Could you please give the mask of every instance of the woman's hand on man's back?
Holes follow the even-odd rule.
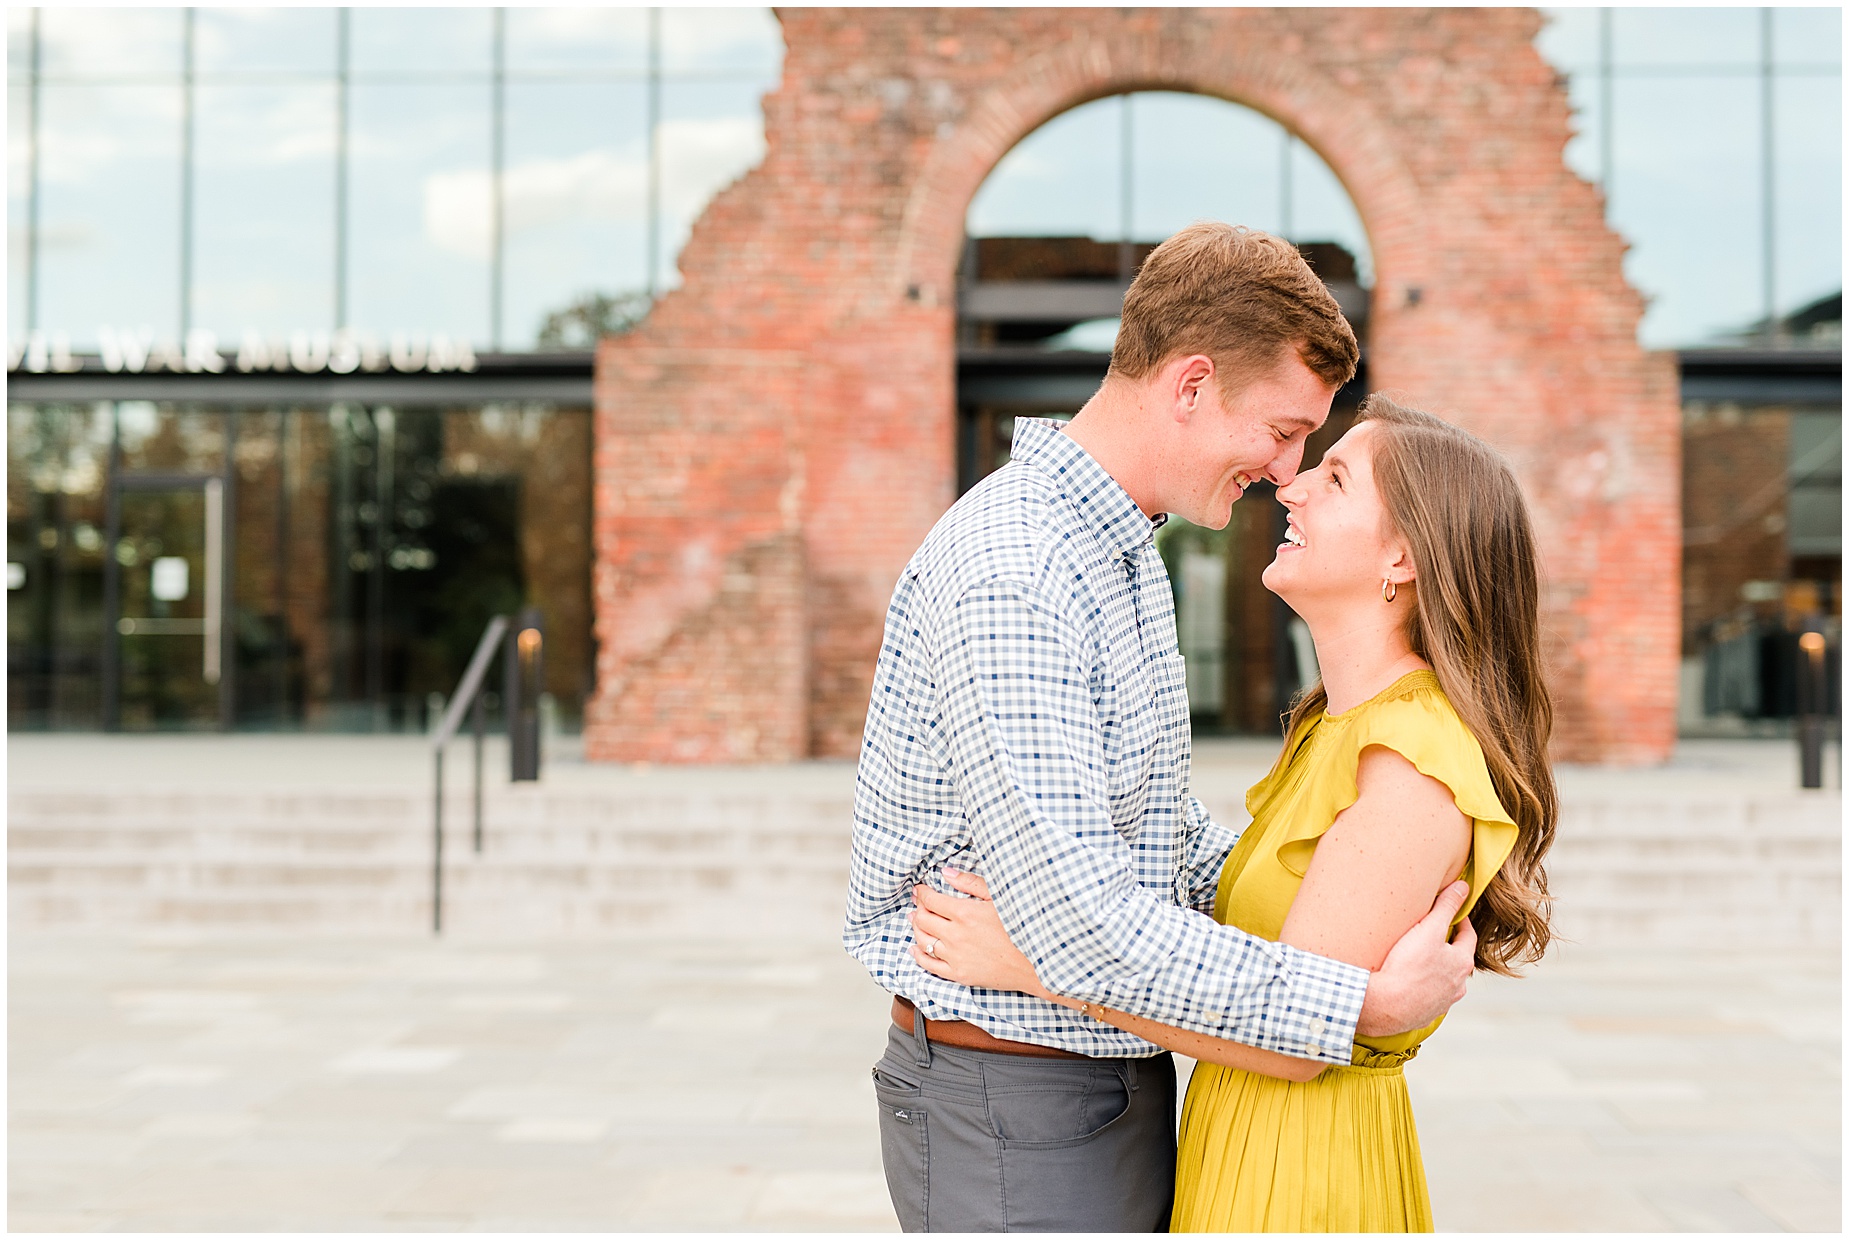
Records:
[[[1010,939],[991,900],[985,880],[976,875],[946,869],[946,882],[969,898],[937,892],[923,883],[914,887],[912,958],[930,973],[967,986],[1047,996],[1030,962]]]

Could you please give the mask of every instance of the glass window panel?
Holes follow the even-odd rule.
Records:
[[[182,68],[183,12],[177,9],[92,9],[72,7],[41,8],[42,68],[48,74],[87,76],[158,73],[178,74]]]
[[[1629,281],[1651,299],[1639,335],[1651,348],[1695,344],[1723,331],[1738,329],[1760,314],[1758,83],[1749,77],[1617,80],[1614,87],[1614,182],[1608,218],[1633,245],[1624,262]]]
[[[355,8],[350,11],[350,64],[356,73],[402,74],[407,73],[489,73],[492,68],[492,9],[451,9]]]
[[[1584,179],[1597,185],[1601,179],[1602,141],[1601,118],[1602,107],[1601,80],[1595,71],[1569,74],[1566,84],[1571,112],[1569,123],[1571,134],[1564,153],[1566,163]]]
[[[1550,65],[1565,76],[1571,114],[1571,134],[1565,152],[1566,163],[1586,180],[1598,184],[1601,171],[1601,98],[1599,9],[1551,9],[1542,10],[1547,20],[1535,43],[1537,48]]]
[[[8,592],[9,727],[96,727],[100,722],[100,654],[104,632],[101,602],[105,520],[103,495],[110,438],[110,405],[14,404],[8,408],[8,560],[24,568],[24,582]]]
[[[11,77],[29,72],[31,60],[31,48],[34,10],[23,7],[11,7],[7,11],[8,72]]]
[[[648,18],[646,8],[510,8],[506,17],[507,63],[510,72],[560,70],[645,72],[648,64]]]
[[[8,147],[8,309],[11,337],[15,340],[23,339],[27,329],[26,305],[29,177],[29,89],[15,79],[9,82]]]
[[[233,458],[236,484],[230,494],[232,535],[229,606],[232,626],[237,725],[263,728],[287,725],[291,716],[290,636],[284,624],[290,575],[299,567],[291,562],[289,533],[295,517],[284,497],[288,468],[286,430],[289,414],[281,410],[242,409],[232,412],[237,434]]]
[[[1088,236],[1105,241],[1120,238],[1121,98],[1107,98],[1077,107],[1055,117],[1027,136],[999,160],[973,199],[968,212],[968,232],[974,236]]]
[[[180,9],[79,9],[75,7],[44,7],[39,10],[39,39],[44,42],[39,55],[45,73],[90,78],[128,74],[179,74],[184,27]]]
[[[781,72],[783,49],[780,26],[770,8],[741,9],[665,8],[661,12],[662,67],[664,74],[691,73],[737,73],[765,75],[773,79]]]
[[[662,219],[662,252],[659,287],[674,287],[680,282],[675,260],[695,221],[715,194],[756,165],[764,153],[764,124],[760,98],[766,86],[760,81],[738,82],[665,83],[662,90],[662,117],[660,139]]]
[[[179,288],[180,96],[179,86],[46,85],[42,89],[41,154],[40,321],[47,330],[68,332],[77,347],[94,347],[100,325],[149,330],[162,340],[177,337]]]
[[[332,73],[336,66],[336,9],[278,7],[251,9],[198,9],[196,14],[195,63],[199,72],[230,71],[236,72],[279,71]]]
[[[222,345],[233,348],[243,329],[255,329],[266,334],[333,326],[335,88],[332,83],[297,82],[275,86],[203,84],[197,87],[193,323],[219,331]]]
[[[515,83],[507,87],[506,130],[508,161],[504,179],[506,288],[505,334],[508,347],[532,348],[546,314],[563,309],[589,292],[611,294],[642,290],[645,284],[647,170],[645,85],[638,83]]]
[[[1134,177],[1131,233],[1136,239],[1158,241],[1199,219],[1214,219],[1271,231],[1281,228],[1280,171],[1284,132],[1273,120],[1249,109],[1207,96],[1151,91],[1131,96],[1133,133],[1132,160]],[[1098,185],[1092,192],[1110,197],[1114,186]]]
[[[1305,142],[1292,143],[1292,204],[1289,239],[1299,242],[1336,241],[1355,256],[1359,283],[1370,286],[1373,282],[1371,251],[1363,225],[1345,188],[1327,164]]]
[[[1547,8],[1542,10],[1546,22],[1536,39],[1536,47],[1549,63],[1564,70],[1574,70],[1596,68],[1600,59],[1599,8]]]
[[[437,332],[482,343],[487,342],[491,225],[489,86],[485,79],[478,84],[433,83],[412,85],[355,83],[351,92],[350,239],[349,305],[353,327],[386,335],[396,330]]]
[[[225,413],[154,401],[122,401],[115,406],[123,472],[198,473],[217,473],[224,469]]]
[[[1129,97],[1133,132],[1131,156],[1134,173],[1130,228],[1136,240],[1159,241],[1198,219],[1215,219],[1288,235],[1299,241],[1337,241],[1356,255],[1362,281],[1371,283],[1371,260],[1364,228],[1340,181],[1311,147],[1299,140],[1291,144],[1289,221],[1281,176],[1285,154],[1285,130],[1270,117],[1217,98],[1171,92],[1142,92]],[[971,236],[1086,235],[1105,241],[1121,235],[1121,130],[1124,96],[1089,103],[1055,118],[1023,140],[999,162],[972,202],[968,225]]]
[[[1841,65],[1842,11],[1839,7],[1823,8],[1779,8],[1774,10],[1773,41],[1775,65]]]
[[[1746,8],[1616,8],[1612,10],[1613,61],[1618,68],[1654,66],[1756,66],[1760,60],[1760,37],[1759,10]]]
[[[1842,288],[1841,87],[1839,78],[1791,77],[1775,81],[1775,203],[1778,301],[1781,313],[1799,308]]]

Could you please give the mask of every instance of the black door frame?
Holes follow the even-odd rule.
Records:
[[[119,411],[112,408],[108,480],[106,489],[104,579],[104,645],[102,663],[102,725],[105,732],[121,731],[121,565],[117,553],[121,535],[123,493],[201,490],[207,494],[207,578],[213,573],[209,550],[215,540],[218,546],[216,579],[204,582],[207,591],[216,591],[218,602],[216,618],[208,607],[207,642],[215,642],[217,650],[217,731],[230,731],[235,721],[236,666],[232,624],[234,572],[235,453],[237,418],[227,410],[219,412],[224,421],[224,462],[217,472],[125,471],[122,466]],[[218,483],[218,503],[211,503],[212,483]],[[211,508],[218,508],[215,531]],[[210,626],[215,617],[216,633]]]

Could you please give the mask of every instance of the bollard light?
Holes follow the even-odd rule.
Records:
[[[543,687],[543,631],[541,614],[534,608],[526,608],[520,613],[508,635],[508,655],[505,659],[506,713],[509,742],[512,781],[535,781],[539,778],[541,737],[539,700]]]
[[[1826,670],[1827,641],[1823,633],[1812,629],[1803,633],[1798,642],[1802,657],[1798,675],[1798,700],[1801,788],[1818,789],[1822,787],[1824,716],[1828,708],[1828,688]]]

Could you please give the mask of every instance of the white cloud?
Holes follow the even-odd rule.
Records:
[[[139,160],[178,161],[181,104],[179,88],[137,86],[49,92],[42,117],[39,150],[41,179],[49,185],[82,185],[102,177],[119,176],[123,163]]]
[[[181,66],[182,11],[175,8],[94,8],[50,4],[40,11],[41,22],[42,66],[47,73],[178,73]]]
[[[334,87],[317,85],[307,89],[241,86],[233,88],[205,87],[200,89],[196,151],[200,167],[246,168],[314,161],[330,167],[337,145]]]
[[[668,71],[727,68],[773,71],[780,65],[782,49],[781,27],[770,8],[664,8],[661,29],[663,62]]]
[[[504,228],[508,236],[569,221],[598,220],[638,221],[646,217],[647,157],[639,143],[620,151],[597,150],[570,157],[526,161],[508,168],[503,176]],[[668,121],[661,125],[663,214],[670,219],[695,217],[717,191],[752,167],[764,153],[761,118],[740,116]],[[439,249],[479,260],[489,257],[491,242],[491,176],[486,169],[474,168],[429,175],[423,182],[424,236]]]

